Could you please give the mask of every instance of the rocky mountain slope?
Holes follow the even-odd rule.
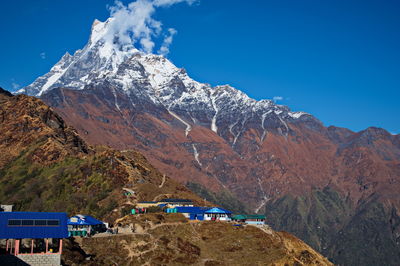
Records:
[[[130,45],[119,45],[118,39],[103,38],[114,21],[110,19],[105,22],[95,21],[90,39],[87,45],[73,55],[66,54],[48,73],[19,92],[40,97],[59,112],[62,117],[74,126],[89,143],[108,145],[121,150],[134,148],[145,154],[152,164],[176,180],[187,183],[206,194],[210,191],[216,195],[229,195],[230,201],[239,200],[248,212],[264,212],[275,227],[292,232],[340,264],[375,264],[379,262],[395,265],[400,258],[398,209],[400,205],[400,135],[392,135],[383,129],[371,128],[358,132],[336,127],[326,127],[311,115],[301,112],[293,112],[285,106],[277,105],[269,100],[255,101],[240,91],[227,85],[214,87],[194,81],[183,69],[178,68],[162,56],[142,53]]]
[[[243,204],[234,204],[250,212],[258,211],[266,214],[269,222],[277,229],[291,231],[337,263],[349,265],[359,264],[372,265],[383,259],[389,265],[395,265],[400,257],[398,244],[399,240],[399,181],[398,136],[393,136],[382,129],[372,128],[356,133],[340,128],[311,127],[306,123],[288,123],[291,133],[287,136],[280,134],[279,130],[270,129],[267,138],[251,152],[251,144],[258,143],[253,128],[249,128],[245,135],[237,141],[242,144],[243,153],[229,145],[224,138],[201,126],[194,126],[187,139],[179,121],[166,115],[164,121],[146,113],[136,113],[128,109],[116,110],[109,106],[105,97],[101,98],[95,89],[79,91],[64,89],[56,89],[42,98],[55,107],[65,119],[73,123],[88,141],[99,144],[103,143],[120,149],[135,148],[146,154],[152,163],[179,181],[190,184],[192,190],[207,198],[208,191],[231,203],[239,201]],[[65,101],[57,102],[52,100],[59,99],[57,93],[63,93]],[[372,205],[377,211],[369,211]],[[342,240],[343,236],[347,239],[345,245]],[[197,155],[193,155],[195,146]],[[226,199],[221,195],[230,195]]]
[[[153,200],[166,197],[179,197],[191,199],[198,204],[209,204],[183,186],[163,175],[150,165],[142,155],[133,151],[121,152],[102,147],[91,147],[82,140],[73,128],[66,125],[62,118],[40,100],[33,97],[22,95],[14,96],[0,88],[0,172],[0,201],[5,204],[14,204],[16,210],[33,211],[66,211],[70,214],[85,213],[124,225],[134,225],[137,232],[125,234],[86,239],[67,239],[62,258],[64,265],[108,265],[117,263],[139,265],[146,263],[154,264],[173,265],[203,264],[210,265],[234,265],[236,261],[244,261],[280,265],[291,263],[314,265],[332,265],[328,260],[295,237],[285,232],[276,232],[266,228],[264,232],[254,227],[237,228],[228,223],[189,223],[182,214],[153,213],[134,216],[128,215],[121,219],[138,200]],[[128,197],[123,194],[125,187],[136,193]]]
[[[204,200],[200,198],[183,186],[162,174],[151,165],[147,161],[142,155],[134,151],[126,151],[122,152],[103,147],[92,147],[86,144],[74,129],[66,125],[63,119],[39,99],[23,95],[13,96],[8,92],[1,89],[0,94],[0,157],[0,201],[4,204],[13,204],[17,210],[56,211],[66,211],[70,214],[83,212],[111,220],[119,217],[125,208],[131,208],[139,200],[152,200],[158,197],[179,197],[188,198],[203,204]],[[134,191],[135,195],[129,198],[125,197],[123,187]]]

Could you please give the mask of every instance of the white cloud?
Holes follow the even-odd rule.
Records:
[[[281,101],[284,99],[282,96],[274,96],[273,99],[274,102]]]
[[[41,52],[40,55],[40,56],[42,59],[46,59],[46,53],[45,52]]]
[[[171,44],[173,40],[174,35],[178,33],[177,32],[175,29],[171,28],[169,28],[168,31],[168,33],[164,39],[163,43],[158,52],[160,54],[165,56],[166,55],[169,53],[169,47]]]
[[[11,85],[14,91],[19,89],[20,87],[20,85],[14,82],[13,81]]]
[[[189,4],[190,5],[197,1],[198,0],[155,0],[154,3],[155,6],[170,6],[178,3],[185,2]]]
[[[104,39],[109,42],[114,42],[115,38],[123,46],[127,46],[136,45],[141,47],[136,47],[147,53],[152,53],[155,46],[155,38],[159,37],[162,32],[162,23],[159,21],[153,18],[156,8],[163,7],[168,7],[175,4],[184,2],[192,5],[196,0],[139,0],[129,3],[126,7],[121,1],[116,1],[114,6],[109,7],[111,17],[109,29]],[[172,42],[173,36],[177,32],[173,29],[169,29],[159,51],[160,53],[166,55],[169,51],[169,46]]]

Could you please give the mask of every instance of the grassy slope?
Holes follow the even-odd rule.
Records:
[[[33,154],[42,143],[40,142],[32,145],[21,153],[18,157],[6,165],[0,172],[0,201],[16,205],[14,209],[24,211],[30,210],[43,211],[66,211],[70,213],[84,212],[98,217],[102,217],[117,207],[117,201],[110,197],[113,190],[121,188],[127,180],[127,174],[123,172],[123,169],[112,161],[113,153],[92,154],[84,158],[69,156],[60,161],[55,162],[48,165],[44,165],[31,160]]]
[[[330,187],[323,190],[314,189],[308,196],[296,197],[286,196],[268,204],[266,209],[267,221],[276,230],[284,229],[294,234],[331,259],[334,263],[342,265],[397,265],[400,258],[400,252],[395,232],[399,229],[400,220],[395,212],[384,207],[376,197],[372,197],[354,206]]]

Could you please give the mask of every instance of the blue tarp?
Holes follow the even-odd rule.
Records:
[[[96,219],[91,216],[85,215],[77,215],[68,219],[68,225],[98,225],[103,224],[103,222]]]
[[[40,212],[0,212],[0,239],[15,239],[34,238],[38,239],[43,238],[68,238],[67,220],[68,218],[66,213]]]

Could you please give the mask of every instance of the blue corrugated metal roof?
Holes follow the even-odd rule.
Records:
[[[174,207],[176,208],[178,213],[191,213],[195,214],[204,213],[205,210],[210,208],[202,207]]]
[[[77,215],[68,219],[67,225],[96,225],[103,224],[103,222],[96,219],[91,216],[85,215]],[[73,220],[76,219],[76,222]]]
[[[162,199],[164,200],[160,200],[159,202],[174,203],[192,203],[192,201],[187,199]]]
[[[231,212],[227,210],[220,208],[215,207],[213,208],[209,208],[209,209],[204,212],[206,213],[222,213],[231,214]]]
[[[44,212],[0,212],[0,239],[12,239],[35,238],[68,238],[67,220],[68,218],[66,213]]]
[[[213,207],[176,207],[177,211],[177,212],[184,213],[194,213],[198,214],[203,213],[220,213],[231,214],[231,212],[227,210],[221,208]]]

